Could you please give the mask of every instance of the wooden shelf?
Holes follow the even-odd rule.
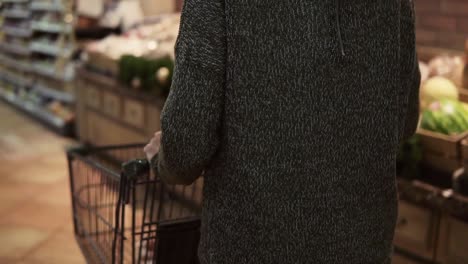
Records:
[[[125,97],[134,99],[146,102],[152,102],[155,106],[160,107],[164,106],[165,99],[155,95],[143,92],[132,91],[132,89],[124,86],[118,82],[115,78],[108,77],[101,74],[95,73],[91,71],[84,68],[78,68],[76,74],[81,78],[97,85],[102,89],[112,91],[117,93]]]
[[[411,181],[403,179],[398,179],[398,185],[400,198],[415,204],[436,210],[442,211],[452,216],[465,221],[468,221],[468,197],[460,194],[455,193],[449,189],[440,188],[429,183],[418,180]]]
[[[109,78],[85,69],[78,69],[75,83],[76,93],[77,120],[79,129],[78,134],[82,141],[94,144],[119,144],[144,140],[160,129],[159,116],[164,104],[165,98],[158,97],[120,85],[114,78]],[[111,135],[105,132],[111,130],[115,132]]]

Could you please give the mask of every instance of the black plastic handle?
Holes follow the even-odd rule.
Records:
[[[129,179],[134,179],[137,177],[146,173],[150,171],[150,165],[149,161],[145,158],[140,158],[142,159],[135,159],[127,162],[122,165],[122,171],[125,176]]]

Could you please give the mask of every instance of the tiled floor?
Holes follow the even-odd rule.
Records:
[[[0,263],[5,264],[25,263],[38,264],[80,264],[85,262],[73,236],[67,166],[63,148],[73,142],[59,136],[0,102]]]

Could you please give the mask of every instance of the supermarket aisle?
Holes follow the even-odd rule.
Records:
[[[73,236],[67,166],[63,149],[70,141],[62,138],[4,104],[0,101],[0,263],[74,264],[85,263]]]

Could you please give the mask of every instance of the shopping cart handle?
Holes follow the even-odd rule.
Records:
[[[140,159],[135,159],[127,162],[122,165],[122,173],[129,179],[133,179],[141,175],[144,175],[149,172],[150,168],[150,165],[147,159],[142,158]]]

